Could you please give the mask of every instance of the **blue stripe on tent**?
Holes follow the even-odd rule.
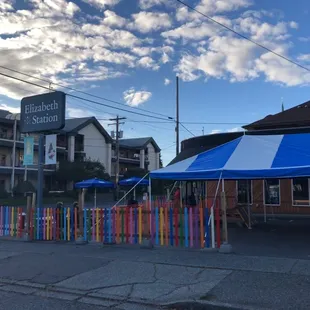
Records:
[[[234,140],[230,142],[205,152],[198,155],[196,159],[186,170],[186,172],[206,170],[223,168],[226,163],[229,159],[242,139],[242,137]]]
[[[287,167],[293,167],[310,166],[310,134],[291,134],[284,136],[282,142],[274,159],[272,166],[272,168]]]
[[[245,136],[191,158],[159,170],[150,173],[152,178],[179,180],[201,180],[205,179],[214,180],[221,178],[233,180],[240,179],[288,178],[301,177],[310,176],[310,134],[290,134],[286,135],[275,135]]]

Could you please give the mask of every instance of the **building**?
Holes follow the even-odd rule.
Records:
[[[119,140],[119,148],[120,154],[119,158],[120,166],[120,175],[124,174],[128,170],[136,168],[140,168],[145,169],[150,171],[152,170],[159,169],[160,165],[160,148],[152,137],[146,137],[144,138],[122,139]],[[116,162],[115,145],[113,146],[112,167],[112,175],[115,175],[116,169]]]
[[[97,119],[93,117],[67,119],[64,128],[57,133],[57,161],[62,160],[77,161],[87,159],[101,162],[109,175],[115,174],[115,151],[111,152],[115,147],[113,140]],[[32,182],[36,187],[37,181],[38,145],[38,135],[31,134],[34,138],[34,165],[26,168],[23,164],[23,157],[24,145],[23,140],[24,136],[19,129],[19,119],[16,120],[16,144],[15,164],[13,167],[14,130],[15,116],[8,111],[0,110],[0,188],[10,193],[12,185],[26,179]],[[120,165],[121,173],[133,167],[139,167],[151,170],[159,168],[159,155],[160,149],[152,137],[147,138],[127,139],[120,139]],[[55,166],[45,166],[44,183],[44,188],[50,188],[53,182],[53,175],[55,171]]]
[[[310,215],[310,187],[309,178],[297,178],[295,179],[273,179],[246,181],[242,180],[230,181],[225,181],[225,191],[228,198],[228,207],[234,207],[239,204],[246,204],[248,197],[254,213],[263,213],[265,208],[268,213],[279,214]],[[310,100],[300,105],[273,115],[269,115],[262,119],[245,126],[246,134],[256,135],[294,133],[310,132]],[[245,132],[239,132],[235,133],[224,133],[196,137],[181,142],[181,153],[171,162],[174,163],[180,161],[240,137]],[[216,192],[217,182],[213,181],[207,181],[206,196],[212,198]]]

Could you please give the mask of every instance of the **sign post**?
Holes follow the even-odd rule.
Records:
[[[66,100],[65,93],[58,91],[23,98],[21,101],[21,107],[20,130],[21,133],[40,133],[39,137],[38,156],[38,173],[37,196],[37,206],[42,208],[43,202],[43,193],[44,171],[44,134],[53,131],[61,129],[65,126],[65,116]]]

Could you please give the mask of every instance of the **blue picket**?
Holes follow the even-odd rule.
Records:
[[[188,209],[189,208],[185,207],[184,212],[184,220],[185,236],[185,247],[188,247],[189,246],[188,233]]]
[[[210,246],[210,241],[209,230],[210,232],[209,227],[209,212],[208,208],[205,208],[205,247],[209,248]]]
[[[173,238],[174,240],[173,235],[173,210],[171,207],[169,211],[170,215],[170,245],[173,246],[173,240],[174,242]]]
[[[158,207],[155,207],[155,239],[156,245],[159,245],[159,220]]]

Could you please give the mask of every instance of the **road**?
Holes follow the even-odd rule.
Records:
[[[0,309],[13,310],[56,310],[54,309],[60,310],[64,309],[65,310],[101,310],[106,308],[101,306],[89,305],[81,303],[70,301],[46,298],[35,296],[30,295],[18,294],[10,292],[4,292],[0,291]]]

